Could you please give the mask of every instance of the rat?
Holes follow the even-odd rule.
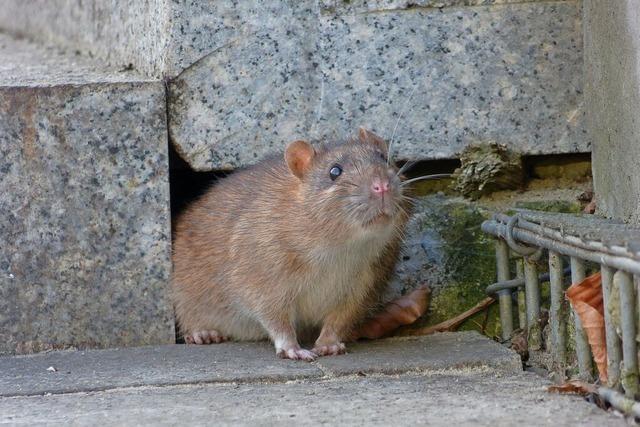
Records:
[[[344,141],[317,145],[301,140],[290,143],[283,154],[270,157],[218,181],[183,212],[176,222],[173,255],[172,298],[180,331],[186,343],[199,344],[218,343],[229,339],[238,341],[271,339],[277,355],[283,358],[311,361],[317,357],[344,353],[351,331],[365,320],[379,303],[397,259],[410,212],[410,199],[403,188],[400,171],[389,163],[387,142],[370,131],[360,127],[358,136]],[[299,338],[320,332],[311,350],[302,349]]]

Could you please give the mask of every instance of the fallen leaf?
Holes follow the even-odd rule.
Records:
[[[590,202],[583,208],[583,213],[592,214],[594,214],[597,208],[596,201],[594,200]]]
[[[356,340],[360,338],[375,339],[389,335],[401,326],[412,324],[414,322],[426,312],[429,303],[429,299],[431,291],[428,286],[423,286],[406,295],[399,298],[388,303],[384,310],[365,322],[361,327],[352,334],[352,340]]]
[[[548,392],[558,393],[565,394],[577,394],[585,396],[586,395],[596,393],[597,390],[595,385],[581,381],[577,380],[573,380],[563,384],[550,386],[548,388]]]
[[[435,325],[413,330],[407,331],[402,335],[427,335],[439,332],[446,332],[455,331],[460,324],[470,317],[484,310],[495,302],[495,298],[487,297],[475,306],[468,310],[450,319]]]
[[[601,286],[601,276],[599,272],[588,277],[579,283],[573,284],[566,290],[566,295],[576,313],[579,317],[586,335],[599,373],[599,377],[602,382],[606,384],[607,378],[607,357],[604,318],[604,310]]]
[[[522,360],[525,361],[529,358],[527,334],[527,330],[523,329],[518,330],[514,331],[511,337],[510,348],[515,351],[520,355]]]

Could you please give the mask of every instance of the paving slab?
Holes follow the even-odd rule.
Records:
[[[443,333],[420,337],[402,337],[354,343],[348,346],[348,354],[335,357],[321,358],[315,363],[327,373],[333,375],[342,375],[362,373],[380,373],[391,374],[412,371],[425,371],[447,369],[458,369],[474,367],[486,367],[501,371],[514,373],[522,371],[522,363],[520,357],[514,352],[483,336],[476,332]]]
[[[285,383],[216,384],[157,388],[153,387],[86,393],[32,397],[0,398],[0,424],[23,425],[179,425],[183,426],[202,425],[372,425],[391,426],[414,425],[445,426],[586,426],[601,427],[626,425],[624,420],[604,411],[576,396],[549,394],[546,390],[548,382],[531,373],[508,374],[480,369],[438,372],[421,375],[409,374],[398,376],[352,376],[320,380],[304,380]]]
[[[382,373],[393,374],[414,371],[432,371],[446,369],[466,369],[474,367],[484,367],[505,373],[521,372],[522,367],[517,354],[474,332],[446,333],[423,337],[392,338],[348,345],[349,354],[322,358],[311,364],[304,362],[278,359],[270,343],[225,343],[206,346],[184,345],[172,345],[100,350],[52,352],[28,356],[0,357],[0,396],[32,395],[50,393],[63,393],[102,390],[122,387],[150,386],[218,382],[282,381],[303,378],[369,373]]]
[[[280,381],[308,377],[319,377],[324,375],[320,369],[306,362],[278,359],[271,345],[266,343],[228,343],[204,346],[171,345],[99,350],[53,352],[28,356],[0,357],[0,396],[30,395],[49,393],[64,393],[110,389],[120,387],[150,386],[215,382]]]
[[[132,72],[106,68],[104,64],[0,34],[0,354],[27,353],[49,349],[161,344],[175,342],[173,311],[168,298],[168,282],[170,270],[170,225],[168,167],[168,143],[164,83],[148,80]]]

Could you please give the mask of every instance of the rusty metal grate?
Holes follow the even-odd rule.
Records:
[[[638,282],[640,275],[640,228],[590,215],[559,214],[525,210],[515,210],[513,215],[497,214],[481,225],[483,231],[496,237],[497,282],[487,288],[488,293],[498,295],[503,339],[509,339],[514,330],[514,301],[518,309],[518,326],[527,331],[527,343],[530,351],[542,351],[542,331],[540,327],[541,301],[541,283],[549,281],[549,319],[550,335],[546,351],[550,353],[554,370],[561,378],[565,377],[569,356],[568,349],[574,349],[580,379],[593,381],[593,361],[588,342],[578,316],[573,313],[569,316],[565,315],[569,309],[565,297],[565,276],[570,275],[572,284],[585,279],[587,268],[601,271],[607,355],[608,382],[598,387],[598,394],[615,408],[640,419],[639,386],[637,340],[637,326],[640,322]],[[620,300],[619,318],[613,319],[607,303],[615,296]],[[546,252],[549,271],[546,275],[538,275],[538,269]],[[576,333],[571,336],[567,332],[570,320],[574,323]],[[516,279],[511,277],[511,262],[515,262]],[[616,329],[615,322],[620,325],[620,335]],[[564,268],[566,257],[570,268]],[[615,289],[619,294],[613,295]]]

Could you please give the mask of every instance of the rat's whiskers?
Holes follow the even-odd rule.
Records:
[[[453,175],[451,174],[434,174],[430,175],[427,175],[414,178],[404,181],[399,185],[403,187],[414,182],[425,180],[435,180],[440,179],[449,178]]]

